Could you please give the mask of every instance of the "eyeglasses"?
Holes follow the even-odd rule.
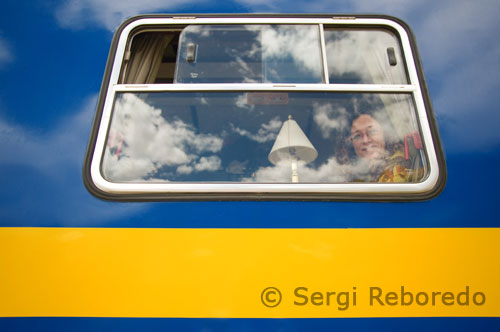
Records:
[[[358,141],[363,137],[366,136],[369,138],[372,138],[376,136],[381,134],[381,130],[371,128],[366,130],[361,131],[357,131],[347,138],[347,141],[351,143]]]

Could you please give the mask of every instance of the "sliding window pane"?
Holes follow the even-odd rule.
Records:
[[[192,25],[185,28],[180,37],[175,83],[323,83],[323,71],[320,46],[319,29],[318,25]]]
[[[325,38],[328,68],[329,78],[330,83],[345,84],[408,84],[408,80],[401,49],[399,41],[395,34],[388,30],[350,30],[334,28],[325,28]]]

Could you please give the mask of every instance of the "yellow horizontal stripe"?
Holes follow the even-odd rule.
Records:
[[[345,317],[500,316],[500,229],[222,229],[0,228],[0,316],[76,316],[109,317],[224,317],[229,318]],[[263,294],[262,290],[272,286],[278,288],[282,295],[281,303],[275,290]]]

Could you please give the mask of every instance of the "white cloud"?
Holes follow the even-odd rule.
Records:
[[[212,135],[196,134],[195,130],[179,119],[171,122],[166,121],[162,116],[162,110],[155,108],[133,94],[126,94],[117,100],[108,145],[103,164],[103,171],[106,177],[114,181],[144,180],[149,177],[153,176],[156,171],[165,166],[174,166],[180,174],[190,174],[193,170],[200,171],[213,171],[220,168],[220,160],[214,156],[202,156],[201,154],[220,152],[224,140]]]
[[[361,159],[356,163],[348,165],[339,164],[334,155],[317,168],[299,161],[298,166],[298,172],[299,182],[320,183],[344,183],[352,181],[353,177],[359,180],[363,179],[369,181],[370,175],[370,170],[373,170],[376,166],[368,164]],[[274,183],[290,183],[292,172],[290,162],[283,162],[275,166],[262,167],[255,171],[251,178],[243,179],[243,182]]]
[[[124,215],[129,215],[145,209],[148,205],[140,205],[123,204],[110,206],[92,196],[84,187],[81,174],[84,154],[89,135],[96,102],[96,96],[87,99],[80,109],[75,111],[72,115],[54,125],[49,132],[40,132],[0,119],[0,164],[4,167],[14,167],[22,169],[24,175],[33,174],[37,176],[20,177],[15,180],[18,186],[24,188],[22,194],[14,197],[10,208],[0,212],[0,219],[25,221],[26,214],[33,214],[32,220],[66,226],[77,225],[91,225],[100,224],[104,221],[111,222]],[[22,215],[18,211],[25,211]]]
[[[344,166],[338,164],[335,158],[331,157],[324,164],[317,168],[313,168],[306,165],[302,162],[299,162],[298,169],[299,182],[326,183],[340,183],[348,181],[348,177]],[[290,183],[292,173],[291,168],[291,164],[284,162],[276,166],[262,167],[257,170],[251,178],[244,179],[245,182],[272,183],[280,182],[285,183]]]
[[[499,145],[500,141],[500,116],[497,98],[500,87],[497,71],[500,67],[500,46],[490,52],[487,56],[482,56],[481,63],[470,63],[464,64],[448,75],[448,82],[441,89],[434,100],[434,107],[438,115],[438,122],[442,124],[443,131],[454,139],[444,147],[449,147],[449,151],[454,152],[469,150],[488,149]]]
[[[6,65],[7,64],[13,61],[14,58],[10,47],[8,43],[5,39],[0,36],[0,69]]]
[[[255,105],[251,104],[248,103],[248,98],[246,93],[244,93],[238,95],[235,101],[235,105],[240,108],[245,108],[251,110],[255,109]]]
[[[170,12],[174,9],[190,3],[202,3],[202,0],[170,0],[166,2],[162,0],[124,1],[118,0],[65,0],[57,9],[55,14],[59,24],[65,27],[75,29],[96,25],[114,31],[122,21],[129,17],[140,14],[161,11]]]
[[[194,167],[197,171],[215,171],[220,169],[221,167],[221,161],[219,157],[215,156],[211,156],[207,157],[201,157]]]
[[[235,54],[232,56],[237,60],[235,61],[230,63],[230,65],[236,67],[239,75],[244,78],[242,83],[260,83],[260,81],[252,78],[258,76],[250,66],[239,55]]]
[[[441,130],[452,139],[444,142],[446,150],[450,152],[483,149],[498,145],[500,141],[500,132],[497,128],[500,121],[500,113],[492,110],[497,109],[496,92],[500,90],[500,81],[494,76],[500,67],[500,50],[497,33],[500,29],[500,22],[497,18],[500,7],[500,2],[493,0],[472,1],[464,0],[421,1],[405,0],[372,0],[295,2],[293,7],[289,7],[284,0],[271,1],[251,0],[240,0],[255,11],[267,11],[279,8],[289,8],[295,12],[348,13],[370,13],[390,15],[401,18],[409,24],[415,35],[426,75],[431,89],[430,93]]]
[[[500,89],[500,83],[495,74],[500,69],[500,49],[497,32],[500,31],[500,23],[497,18],[500,7],[500,2],[494,0],[472,1],[463,0],[459,1],[450,0],[440,1],[402,1],[403,5],[396,5],[397,0],[389,0],[378,4],[378,11],[384,11],[400,17],[409,23],[415,33],[427,78],[430,83],[432,98],[439,125],[446,137],[451,138],[444,142],[445,149],[451,153],[487,149],[499,145],[500,141],[500,114],[494,110],[498,108],[497,93]],[[364,9],[373,6],[370,0],[358,0],[355,7]],[[391,8],[396,8],[396,12],[391,12]]]
[[[228,173],[233,174],[243,174],[243,173],[247,167],[248,163],[248,160],[243,161],[233,160],[228,166],[226,170],[227,170]]]
[[[333,130],[337,130],[348,127],[347,112],[345,108],[338,108],[334,111],[333,105],[328,103],[321,105],[315,102],[313,105],[314,112],[314,116],[313,118],[316,124],[320,129],[323,137],[328,138]]]
[[[430,83],[431,95],[439,124],[443,133],[445,149],[452,153],[492,148],[499,145],[500,139],[500,115],[497,109],[497,93],[500,89],[500,83],[495,74],[500,68],[500,47],[497,34],[500,29],[500,22],[497,18],[497,14],[500,10],[500,2],[493,0],[475,1],[399,1],[393,0],[373,2],[368,0],[359,0],[354,2],[356,11],[371,9],[400,17],[409,23],[415,33],[427,78]]]
[[[267,123],[262,124],[258,131],[254,134],[244,129],[242,129],[231,124],[233,131],[239,134],[259,143],[262,143],[275,140],[278,132],[280,130],[282,123],[279,119],[279,117],[275,117]]]
[[[158,0],[126,1],[116,0],[64,0],[56,9],[55,16],[60,25],[67,28],[79,29],[98,26],[113,32],[117,28],[119,24],[129,17],[141,14],[150,13],[170,13],[175,12],[184,6],[192,4],[201,4],[208,3],[208,0],[168,0],[170,1]],[[263,12],[270,11],[278,12],[291,6],[289,4],[284,1],[278,1],[254,0],[250,1],[242,0],[236,0],[235,3],[238,3],[248,8]],[[217,13],[217,7],[214,3],[214,9]]]
[[[438,9],[428,13],[415,29],[422,53],[424,66],[429,79],[437,86],[435,94],[431,91],[437,116],[443,129],[453,140],[443,142],[447,150],[453,152],[469,150],[486,149],[500,144],[500,132],[497,128],[500,124],[500,114],[492,110],[497,109],[497,93],[500,89],[500,82],[495,74],[500,69],[500,50],[497,33],[500,29],[500,23],[497,18],[497,14],[500,10],[500,2],[491,0],[479,1],[451,1],[439,2]]]
[[[383,31],[344,31],[340,32],[332,31],[325,31],[326,45],[326,51],[329,70],[330,75],[339,76],[346,74],[354,75],[364,83],[398,84],[406,82],[406,74],[398,40],[394,34]],[[394,49],[397,62],[397,66],[391,66],[387,59],[387,49],[390,47]]]
[[[491,125],[500,121],[496,114],[490,111],[496,107],[496,93],[500,88],[500,82],[491,76],[499,70],[500,62],[497,31],[500,31],[500,22],[496,17],[500,9],[500,2],[493,0],[470,1],[466,0],[419,1],[407,0],[373,0],[306,1],[298,0],[291,5],[289,1],[281,0],[237,0],[236,2],[255,12],[351,13],[370,13],[391,15],[405,20],[415,33],[431,94],[440,126],[453,139],[445,143],[448,151],[459,149],[473,149],[498,144],[500,132]],[[59,7],[56,15],[61,24],[71,27],[78,27],[96,25],[112,30],[126,17],[144,12],[167,11],[178,8],[186,1],[174,0],[166,4],[160,0],[149,0],[138,3],[131,3],[114,0],[67,0]],[[478,128],[482,128],[478,139],[472,135]],[[192,0],[186,3],[197,3],[201,2]]]
[[[87,100],[80,111],[75,113],[75,115],[67,118],[55,126],[54,130],[48,133],[39,133],[21,126],[11,124],[1,119],[0,120],[0,140],[3,144],[1,146],[3,150],[0,156],[0,163],[7,164],[12,163],[30,166],[35,166],[40,171],[47,175],[56,176],[59,174],[58,165],[62,164],[80,167],[85,148],[85,144],[88,139],[90,131],[92,115],[94,111],[96,98],[92,97]],[[33,160],[37,160],[37,164],[33,164]]]
[[[187,175],[192,173],[193,171],[193,167],[188,165],[182,165],[178,167],[176,171],[177,171],[178,174],[183,174]]]
[[[291,56],[294,60],[295,69],[300,70],[312,77],[321,78],[321,58],[319,44],[319,34],[316,27],[298,26],[291,26],[285,25],[262,29],[262,48],[263,58],[271,64],[275,61],[285,59]],[[276,73],[270,82],[280,82],[280,74]]]

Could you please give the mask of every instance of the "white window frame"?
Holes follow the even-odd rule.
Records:
[[[103,87],[101,94],[105,93],[105,98],[100,119],[96,119],[97,130],[93,152],[89,148],[88,157],[90,165],[90,186],[95,186],[94,194],[104,198],[118,199],[123,198],[130,199],[139,198],[156,200],[183,199],[188,200],[192,197],[206,199],[262,199],[327,199],[400,200],[427,199],[430,194],[435,195],[436,188],[444,186],[443,182],[445,177],[444,158],[440,154],[441,162],[436,151],[440,152],[440,142],[436,147],[430,124],[429,114],[433,112],[427,109],[422,88],[425,84],[420,81],[410,39],[406,29],[396,21],[388,18],[322,17],[188,17],[148,17],[135,19],[121,28],[107,87]],[[192,182],[161,183],[124,183],[110,182],[102,176],[101,165],[112,115],[112,110],[116,94],[122,92],[159,92],[229,91],[304,92],[362,92],[407,93],[411,94],[415,102],[416,113],[419,123],[429,171],[424,180],[417,183],[222,183],[213,182],[199,183]],[[319,25],[324,66],[325,84],[249,84],[245,83],[225,84],[118,84],[123,61],[130,39],[138,29],[151,27],[168,29],[170,25],[177,27],[183,25],[244,24],[306,24]],[[393,29],[399,35],[404,59],[406,63],[409,84],[328,84],[328,71],[323,30],[324,25],[350,28],[376,27]]]

